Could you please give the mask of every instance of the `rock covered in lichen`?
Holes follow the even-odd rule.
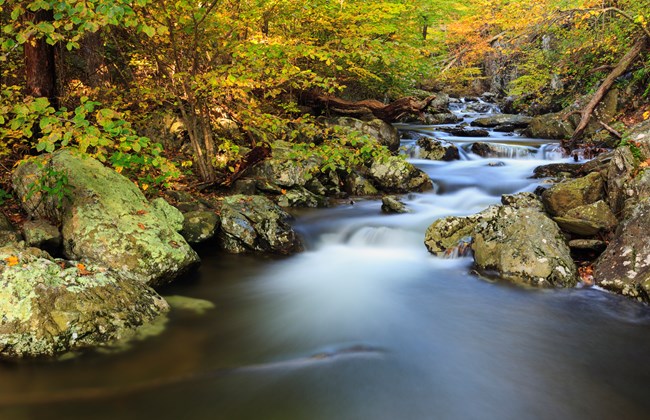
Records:
[[[423,191],[429,190],[433,187],[432,182],[425,172],[422,171],[400,157],[393,156],[384,161],[380,160],[375,160],[369,170],[369,174],[381,190],[398,193],[402,192]]]
[[[0,211],[0,247],[8,244],[20,242],[23,239],[21,235],[15,228],[9,220]]]
[[[214,237],[220,224],[220,218],[214,212],[208,211],[192,211],[184,214],[183,228],[182,228],[181,233],[183,236],[189,243],[194,244],[204,242]]]
[[[27,221],[23,224],[23,229],[25,240],[25,245],[42,249],[53,255],[57,254],[61,246],[62,242],[61,234],[58,228],[47,221],[42,219],[37,219],[39,220]]]
[[[14,190],[24,203],[26,211],[34,216],[50,216],[50,220],[61,222],[64,245],[64,255],[70,259],[84,259],[108,268],[117,273],[120,277],[139,280],[153,286],[164,284],[174,279],[199,261],[197,255],[178,232],[182,226],[182,215],[175,209],[161,201],[151,205],[134,183],[94,159],[64,149],[52,154],[45,155],[18,167],[13,176]],[[42,176],[44,167],[66,174],[72,194],[61,203],[50,197],[42,197],[39,191],[27,199],[31,184]]]
[[[132,335],[137,328],[166,312],[169,306],[156,292],[141,282],[128,279],[118,279],[108,270],[92,265],[83,265],[72,262],[52,259],[44,252],[35,248],[25,248],[15,244],[0,248],[0,356],[6,358],[53,356],[72,350],[103,345]]]
[[[564,216],[566,212],[574,208],[594,203],[604,197],[604,183],[603,178],[600,173],[595,172],[581,178],[573,179],[555,185],[542,193],[542,199],[548,213],[554,216]]]
[[[635,208],[630,217],[619,226],[614,239],[610,243],[595,265],[594,276],[596,283],[605,288],[650,303],[650,242],[647,237],[650,230],[650,199],[646,199]]]
[[[233,253],[259,252],[281,254],[290,254],[297,251],[301,248],[299,239],[288,222],[290,215],[264,196],[253,196],[235,195],[224,198],[221,208],[221,221],[220,238],[222,246],[226,251]]]

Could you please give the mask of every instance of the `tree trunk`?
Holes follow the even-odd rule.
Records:
[[[366,100],[354,102],[346,100],[329,95],[311,92],[306,95],[307,101],[320,108],[336,114],[362,118],[369,116],[380,119],[386,122],[391,123],[396,121],[403,116],[413,114],[421,114],[437,96],[433,95],[423,100],[419,100],[414,97],[407,97],[401,98],[387,105],[377,100]]]
[[[647,43],[648,38],[643,35],[624,56],[602,83],[592,98],[583,110],[579,111],[581,119],[572,136],[567,143],[563,142],[563,147],[568,153],[573,149],[582,136],[590,121],[591,117],[597,106],[613,85],[618,77],[624,74],[628,68],[640,54],[644,49]]]
[[[57,81],[55,63],[55,51],[54,46],[47,44],[44,38],[30,40],[24,44],[24,50],[26,77],[26,94],[30,96],[39,97],[46,97],[55,108],[58,107],[58,102]],[[34,13],[30,12],[26,14],[26,18],[35,24],[46,21],[53,21],[53,16],[52,11],[40,10]]]

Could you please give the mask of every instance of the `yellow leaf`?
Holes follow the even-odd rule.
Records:
[[[117,173],[121,173],[123,171],[123,167],[119,166],[115,168],[115,170]]]
[[[643,113],[643,119],[646,120],[649,118],[650,118],[650,111],[647,111]]]
[[[141,187],[143,191],[146,191],[149,187],[149,185],[147,184],[142,184]]]
[[[19,262],[19,261],[18,257],[12,255],[12,256],[7,257],[5,260],[9,266],[14,266],[18,264]]]

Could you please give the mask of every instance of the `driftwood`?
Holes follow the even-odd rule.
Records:
[[[306,97],[307,101],[322,110],[327,110],[336,114],[357,117],[363,117],[372,116],[389,123],[397,121],[403,116],[412,114],[421,115],[436,97],[432,95],[422,100],[412,97],[403,97],[389,104],[385,104],[376,100],[349,101],[330,95],[311,92]]]
[[[646,47],[648,37],[644,36],[638,40],[619,62],[601,84],[596,92],[589,102],[582,110],[577,112],[582,116],[572,136],[567,142],[563,142],[563,148],[568,151],[573,149],[582,136],[589,123],[592,116],[597,106],[613,85],[617,78],[624,74],[628,68]]]

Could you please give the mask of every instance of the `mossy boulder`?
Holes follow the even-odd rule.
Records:
[[[591,173],[584,177],[565,181],[555,185],[543,192],[542,197],[546,210],[553,216],[562,216],[568,211],[574,208],[590,204],[600,200],[604,197],[604,183],[603,178],[600,173]]]
[[[306,207],[310,208],[323,207],[327,206],[327,199],[314,193],[303,187],[294,187],[281,193],[277,198],[277,203],[282,207]]]
[[[355,196],[372,196],[380,194],[375,186],[366,178],[357,171],[353,171],[346,175],[344,182],[344,188],[346,192],[350,195]]]
[[[417,145],[419,148],[419,157],[423,159],[442,161],[451,161],[460,159],[460,155],[457,146],[452,143],[440,140],[438,140],[426,137],[422,137],[417,141]]]
[[[23,239],[21,234],[16,229],[3,213],[0,212],[0,246],[6,245],[19,242]]]
[[[572,136],[575,127],[569,122],[564,120],[564,113],[551,113],[534,117],[530,122],[527,133],[530,137],[548,139],[562,139],[569,138]]]
[[[386,196],[382,198],[382,203],[381,208],[382,212],[389,214],[395,214],[410,213],[411,211],[398,197],[394,196]]]
[[[563,231],[582,236],[593,236],[601,232],[607,232],[613,230],[618,223],[616,218],[610,208],[602,199],[594,203],[582,206],[569,210],[561,217],[553,218]]]
[[[23,229],[25,240],[25,245],[42,249],[53,255],[58,254],[62,244],[62,237],[59,229],[46,220],[40,219],[39,220],[27,221],[23,224]]]
[[[491,128],[504,125],[508,125],[517,128],[526,128],[532,122],[532,117],[516,114],[496,114],[478,118],[471,122],[472,126]]]
[[[574,287],[577,283],[577,269],[570,255],[570,251],[557,224],[543,213],[533,208],[517,208],[502,206],[495,217],[478,224],[474,232],[472,247],[476,266],[480,270],[485,272],[496,271],[500,277],[516,282],[521,282],[538,287]]]
[[[182,227],[182,214],[162,200],[151,205],[133,182],[89,157],[64,149],[55,153],[39,157],[20,166],[13,173],[14,190],[30,215],[43,217],[47,215],[62,225],[63,251],[66,258],[91,262],[108,268],[123,278],[136,280],[155,286],[166,284],[199,262],[198,256],[177,231]],[[61,203],[38,192],[26,199],[31,183],[43,176],[45,166],[66,175],[72,193]]]
[[[522,193],[510,194],[506,194],[502,195],[501,199],[501,203],[504,205],[516,208],[531,208],[535,209],[539,211],[544,211],[544,206],[540,199],[536,194],[529,192],[520,192]]]
[[[306,160],[300,161],[291,158],[292,149],[292,145],[287,142],[277,141],[273,143],[272,157],[265,160],[255,165],[251,172],[251,176],[260,179],[284,189],[295,187],[304,187],[312,177],[312,173],[317,172],[321,162],[319,158],[314,156]]]
[[[189,244],[194,244],[204,242],[213,238],[215,235],[220,225],[220,218],[213,211],[194,211],[183,214],[184,219],[182,227],[181,234]]]
[[[638,204],[631,212],[630,217],[623,221],[617,230],[615,237],[610,243],[595,265],[594,274],[594,279],[597,284],[607,289],[650,304],[650,242],[647,237],[650,230],[650,199],[646,199]]]
[[[476,269],[487,274],[496,273],[501,278],[538,287],[573,287],[577,282],[576,268],[571,258],[569,249],[557,225],[540,210],[539,206],[530,202],[529,198],[512,201],[521,207],[507,205],[489,207],[481,213],[464,217],[450,216],[435,221],[427,230],[424,243],[429,251],[439,256],[447,255],[458,246],[468,244],[472,250]],[[529,207],[525,203],[531,203]]]
[[[301,249],[300,241],[288,222],[290,215],[283,210],[279,206],[263,196],[253,196],[235,195],[224,198],[221,207],[221,226],[219,234],[222,247],[227,251],[233,253],[239,253],[256,252],[278,254],[291,254]]]
[[[116,278],[110,271],[95,265],[80,265],[75,262],[51,259],[46,253],[37,249],[11,245],[0,248],[0,356],[4,358],[16,358],[53,356],[80,348],[100,346],[132,336],[137,328],[155,319],[168,310],[168,305],[154,290],[137,280]]]
[[[376,185],[382,190],[388,192],[400,193],[416,191],[424,191],[432,189],[433,185],[428,175],[400,157],[394,156],[384,160],[376,160],[370,168],[369,173],[370,177],[374,180]]]

